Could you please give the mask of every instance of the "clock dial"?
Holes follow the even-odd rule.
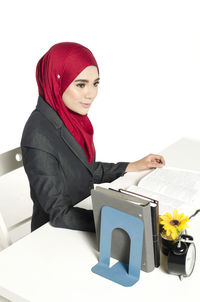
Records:
[[[185,270],[186,276],[189,276],[192,272],[194,268],[196,257],[196,252],[195,245],[192,243],[191,243],[188,248],[187,255],[186,254]]]

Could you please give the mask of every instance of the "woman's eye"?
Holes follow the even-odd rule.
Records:
[[[76,87],[84,88],[85,86],[85,84],[81,83],[80,83],[76,85],[78,86]]]
[[[99,84],[99,82],[95,82],[94,85],[96,88]]]

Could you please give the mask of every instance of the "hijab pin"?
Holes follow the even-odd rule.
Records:
[[[60,75],[58,73],[57,78],[60,79]]]

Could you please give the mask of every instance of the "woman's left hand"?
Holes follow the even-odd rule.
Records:
[[[154,168],[161,168],[165,165],[165,161],[163,157],[164,156],[152,154],[150,154],[145,157],[135,162],[129,163],[125,171],[126,172],[137,172],[146,170]]]

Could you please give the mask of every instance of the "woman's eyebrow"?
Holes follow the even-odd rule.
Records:
[[[85,79],[78,79],[73,82],[84,82],[88,83],[89,81]],[[95,82],[101,80],[99,79],[101,78],[97,78],[97,79],[93,81]]]

